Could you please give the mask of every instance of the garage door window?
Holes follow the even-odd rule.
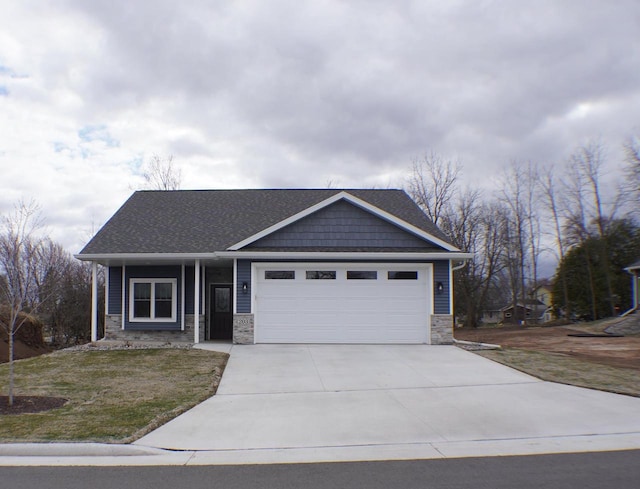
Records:
[[[336,271],[306,271],[306,280],[336,280]]]
[[[418,271],[388,271],[388,280],[418,280]]]
[[[377,280],[377,271],[369,271],[353,270],[351,271],[347,271],[347,280]]]
[[[270,280],[291,280],[295,279],[295,271],[279,270],[270,270],[265,272],[265,279]]]

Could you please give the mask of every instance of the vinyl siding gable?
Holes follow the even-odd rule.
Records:
[[[358,249],[367,250],[386,249],[414,251],[442,251],[441,247],[426,241],[373,214],[345,201],[339,201],[281,229],[247,246],[243,250],[303,249],[307,248],[320,249]]]

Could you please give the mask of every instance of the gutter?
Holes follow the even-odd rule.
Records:
[[[379,260],[465,260],[473,258],[474,254],[457,252],[429,252],[425,253],[415,252],[275,252],[253,251],[219,251],[207,253],[124,253],[102,254],[75,254],[75,258],[82,261],[115,262],[121,261],[134,262],[174,262],[179,261],[188,262],[197,260],[238,259],[278,259],[301,260],[305,259]]]

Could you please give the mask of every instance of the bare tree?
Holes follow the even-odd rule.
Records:
[[[518,163],[513,161],[501,184],[501,198],[508,211],[505,216],[505,225],[503,229],[503,242],[506,250],[502,257],[506,260],[505,268],[510,278],[511,294],[511,299],[514,312],[514,319],[518,319],[518,302],[522,303],[523,309],[526,305],[526,272],[527,258],[529,251],[529,240],[527,234],[527,198],[526,194],[527,180],[527,175]],[[526,322],[526,318],[522,316],[521,321]]]
[[[573,165],[569,165],[567,171],[569,177],[565,184],[565,200],[567,211],[565,218],[565,241],[569,247],[575,245],[582,245],[584,242],[585,256],[585,267],[588,275],[592,318],[597,318],[597,310],[596,289],[594,277],[593,262],[589,245],[590,231],[588,223],[587,207],[585,194],[586,192],[584,178],[580,171]]]
[[[464,326],[477,326],[481,314],[486,308],[489,294],[501,265],[500,257],[502,252],[501,229],[503,218],[500,205],[496,202],[482,203],[479,191],[467,189],[460,197],[450,211],[442,220],[442,228],[449,235],[456,246],[467,251],[475,254],[475,258],[455,274],[455,302],[456,314],[464,315]]]
[[[541,191],[541,200],[551,216],[553,224],[553,235],[557,250],[557,259],[560,264],[564,259],[566,246],[564,236],[562,232],[561,200],[557,194],[558,189],[553,166],[549,166],[543,171],[538,180]],[[564,267],[560,267],[564,305],[564,313],[566,317],[570,317],[571,313],[566,275],[566,271]]]
[[[147,164],[142,174],[145,180],[147,188],[151,190],[179,190],[181,183],[181,170],[177,167],[174,164],[172,155],[163,159],[158,155],[153,155]]]
[[[0,325],[5,330],[9,340],[9,406],[13,405],[14,397],[14,345],[15,335],[29,317],[21,313],[27,308],[35,308],[34,298],[36,294],[37,275],[42,252],[42,238],[37,235],[43,224],[38,204],[32,201],[27,203],[21,201],[16,205],[13,213],[2,217],[0,239],[0,267],[5,276],[5,280],[0,281],[2,302],[6,304],[8,311],[7,320],[0,320]]]
[[[640,137],[636,136],[630,138],[624,146],[626,158],[625,173],[625,182],[623,185],[623,193],[627,194],[627,201],[635,205],[630,206],[635,213],[640,212],[636,203],[640,200]]]
[[[591,221],[595,223],[598,235],[601,239],[603,244],[600,258],[605,279],[611,316],[616,314],[611,275],[609,254],[606,239],[608,232],[608,223],[613,220],[618,204],[618,198],[610,207],[609,212],[605,215],[604,202],[601,186],[602,170],[605,160],[605,149],[601,143],[593,141],[581,147],[571,156],[571,163],[590,190],[591,198]]]
[[[433,151],[424,155],[422,160],[413,161],[412,172],[408,182],[408,192],[416,202],[437,226],[456,192],[456,186],[461,169],[459,161],[446,160]]]
[[[532,300],[538,285],[538,267],[541,251],[541,227],[539,209],[539,193],[538,189],[539,173],[538,165],[529,162],[525,172],[524,198],[525,216],[528,234],[529,262],[529,276],[531,295]]]

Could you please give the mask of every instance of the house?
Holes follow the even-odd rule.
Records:
[[[537,285],[535,289],[532,292],[532,296],[543,304],[548,307],[552,307],[552,286],[548,283],[544,282]]]
[[[97,339],[97,266],[105,266],[105,335],[106,339],[180,341],[229,340],[241,344],[266,343],[452,343],[452,275],[454,266],[473,256],[454,247],[403,190],[272,189],[262,190],[136,191],[75,257],[93,263],[92,339]]]
[[[625,270],[632,275],[632,308],[637,310],[640,306],[640,260],[639,260],[625,269]]]
[[[497,324],[503,321],[503,314],[502,310],[499,306],[493,305],[488,305],[482,312],[480,318],[480,322],[483,324]]]
[[[536,324],[544,322],[545,314],[547,310],[547,306],[537,299],[525,299],[524,302],[518,302],[515,306],[511,304],[502,308],[501,311],[503,316],[502,321],[504,323],[513,323],[517,324],[524,323],[536,323]]]
[[[546,308],[543,314],[540,319],[540,322],[546,323],[555,319],[555,316],[553,308],[553,297],[552,284],[547,279],[538,284],[532,292],[532,296],[543,304],[544,304]]]

